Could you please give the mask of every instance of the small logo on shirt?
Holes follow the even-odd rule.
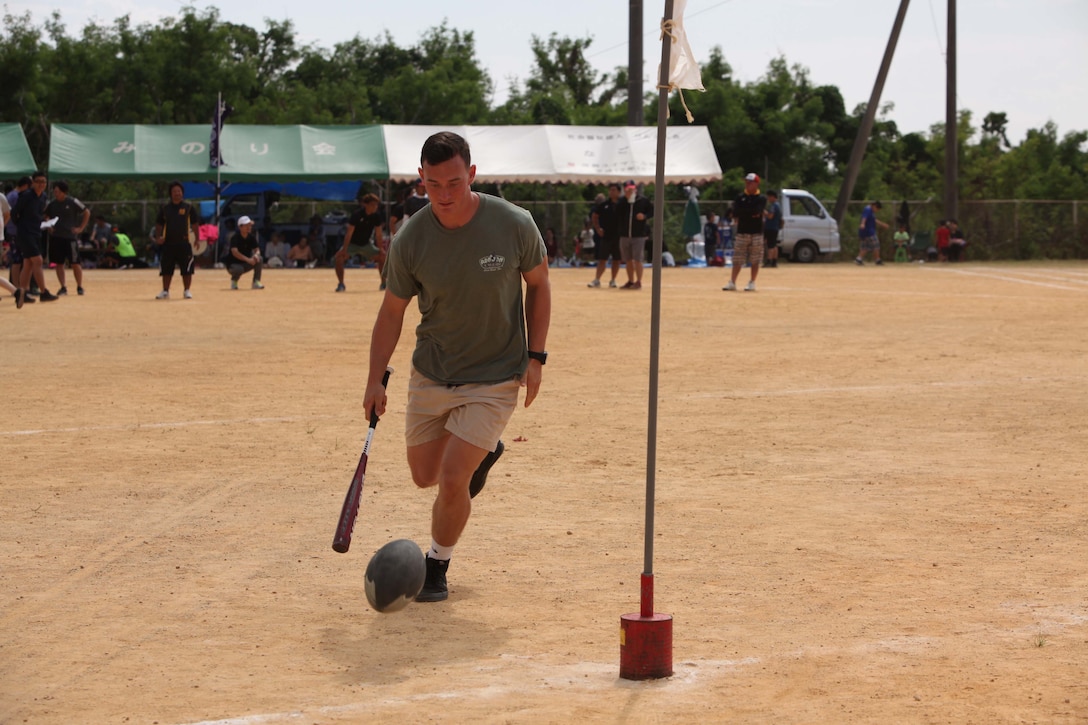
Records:
[[[499,271],[504,267],[505,261],[505,257],[495,254],[491,254],[480,258],[479,263],[483,271],[488,272]]]

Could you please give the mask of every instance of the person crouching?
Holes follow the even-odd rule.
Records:
[[[264,289],[261,282],[262,264],[257,233],[253,229],[254,225],[252,220],[247,216],[243,216],[238,219],[237,231],[230,240],[230,250],[227,262],[227,267],[231,276],[231,289],[238,289],[238,282],[241,276],[251,271],[253,272],[252,289]]]

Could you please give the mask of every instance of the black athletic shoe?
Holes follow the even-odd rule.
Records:
[[[475,498],[485,486],[488,473],[491,468],[504,452],[505,448],[503,443],[500,439],[495,450],[487,454],[474,473],[470,482],[469,493],[470,491],[470,498]]]
[[[446,576],[450,561],[441,561],[427,556],[425,560],[426,564],[426,576],[423,588],[415,598],[415,602],[434,602],[443,601],[448,598],[448,590]]]
[[[17,309],[21,309],[24,303],[24,291],[20,288],[16,288],[14,295]]]
[[[43,302],[50,301],[54,301],[58,299],[58,296],[51,293],[47,290],[42,289],[39,295],[39,300]]]
[[[63,296],[67,295],[67,290],[66,286],[61,286],[58,291],[57,290],[56,296]]]

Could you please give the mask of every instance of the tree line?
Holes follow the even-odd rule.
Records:
[[[71,34],[57,11],[39,25],[30,16],[5,13],[0,39],[0,121],[21,123],[38,164],[47,165],[50,123],[147,124],[189,124],[210,122],[218,92],[236,109],[229,122],[253,124],[536,124],[625,125],[627,113],[627,69],[599,72],[586,59],[594,38],[533,37],[529,47],[534,63],[528,78],[518,81],[503,104],[494,103],[494,82],[477,58],[473,33],[443,23],[424,32],[416,43],[402,48],[387,32],[372,38],[357,37],[329,48],[299,44],[292,21],[265,20],[262,30],[222,20],[217,9],[185,7],[175,16],[135,27],[126,15],[108,24],[91,23]],[[705,93],[689,92],[684,97],[698,124],[707,126],[725,178],[703,190],[704,199],[729,199],[741,191],[743,171],[756,170],[775,187],[807,188],[823,199],[835,199],[865,105],[848,110],[837,86],[813,84],[806,68],[779,56],[755,82],[738,81],[721,48],[715,46],[701,65]],[[1015,144],[1007,137],[1007,114],[987,108],[979,126],[972,111],[963,109],[958,118],[960,199],[1088,200],[1088,131],[1059,132],[1053,122],[1031,130]],[[934,123],[926,133],[901,133],[890,116],[893,104],[882,106],[854,192],[855,199],[924,199],[942,196],[945,123]],[[600,190],[594,187],[556,188],[504,187],[507,198],[590,199]],[[96,183],[86,197],[125,198],[148,193],[146,184]],[[640,98],[646,119],[657,119],[657,91]],[[684,118],[678,99],[671,99],[673,119]],[[681,190],[669,189],[670,198],[681,198]],[[1059,256],[1079,256],[1074,248]]]

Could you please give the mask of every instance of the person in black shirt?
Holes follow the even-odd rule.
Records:
[[[611,258],[611,279],[608,287],[617,288],[616,282],[621,262],[619,243],[619,220],[617,214],[617,206],[621,192],[619,183],[609,184],[608,198],[598,201],[592,211],[591,218],[592,226],[596,234],[595,243],[595,256],[597,267],[594,280],[587,284],[588,287],[599,287],[609,258]]]
[[[57,296],[53,295],[46,289],[42,267],[41,229],[46,201],[47,178],[45,173],[38,171],[33,174],[31,186],[19,194],[16,204],[12,208],[11,217],[17,224],[16,246],[23,258],[19,286],[23,291],[21,296],[25,299],[32,279],[40,290],[39,299],[44,302],[56,300]]]
[[[52,184],[54,199],[46,205],[45,215],[47,219],[56,219],[57,221],[50,231],[48,248],[49,260],[54,265],[59,285],[58,296],[67,294],[65,269],[65,264],[70,264],[76,282],[78,295],[85,294],[82,284],[83,274],[77,241],[90,220],[91,212],[82,202],[70,194],[67,182],[59,180]]]
[[[229,252],[226,264],[231,276],[231,290],[238,290],[238,281],[243,274],[253,271],[252,289],[264,289],[261,281],[262,263],[259,246],[259,238],[254,229],[254,224],[251,218],[247,216],[243,216],[238,219],[237,225],[238,229],[231,239]]]
[[[184,201],[184,191],[181,182],[175,181],[169,184],[169,193],[171,201],[160,209],[154,230],[153,241],[161,247],[160,256],[160,274],[162,278],[162,290],[155,299],[169,299],[169,291],[175,267],[181,271],[184,287],[184,299],[192,299],[190,288],[195,262],[191,244],[199,224],[199,215],[192,205]]]
[[[756,291],[755,283],[764,252],[764,216],[767,200],[759,191],[760,177],[754,173],[748,173],[745,178],[745,191],[733,202],[733,216],[737,224],[730,283],[723,287],[723,291],[734,291],[741,267],[748,261],[751,266],[751,278],[744,291]]]
[[[339,282],[335,292],[342,292],[346,290],[344,282],[344,270],[348,259],[357,254],[365,260],[375,260],[382,278],[380,289],[385,289],[384,266],[386,255],[386,245],[382,231],[385,216],[380,210],[380,200],[375,194],[361,194],[358,199],[359,205],[349,219],[341,249],[334,254],[335,270]],[[373,233],[375,240],[373,244],[369,241]]]

